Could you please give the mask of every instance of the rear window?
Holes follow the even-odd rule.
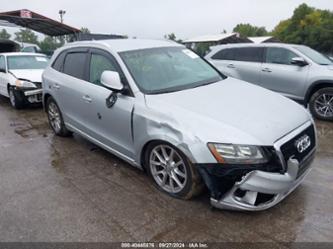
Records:
[[[64,64],[63,71],[64,73],[79,79],[84,79],[84,74],[86,58],[87,53],[83,52],[76,52],[72,53],[68,53],[66,56]]]

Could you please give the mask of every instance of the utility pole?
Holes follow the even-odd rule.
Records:
[[[62,24],[63,22],[63,17],[66,13],[66,11],[64,10],[59,10],[59,12],[58,12],[60,16],[60,20]],[[60,39],[61,43],[64,44],[66,39],[66,36],[61,36]]]
[[[63,17],[66,13],[66,11],[64,10],[59,10],[60,20],[62,24],[63,22]]]

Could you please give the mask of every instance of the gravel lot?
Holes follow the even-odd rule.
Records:
[[[21,111],[17,111],[11,108],[7,99],[0,97],[0,241],[87,241],[91,242],[132,241],[222,241],[253,242],[257,241],[276,242],[310,241],[317,242],[333,242],[333,123],[317,122],[319,147],[312,171],[300,187],[280,204],[269,210],[257,213],[243,213],[218,210],[210,208],[208,192],[190,202],[173,199],[155,189],[150,179],[145,174],[76,135],[72,138],[63,138],[55,137],[49,128],[45,113],[39,108],[31,108]]]

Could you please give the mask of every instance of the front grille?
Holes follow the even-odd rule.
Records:
[[[288,159],[292,157],[298,160],[298,162],[302,163],[304,159],[308,156],[311,151],[315,148],[316,144],[315,130],[313,125],[309,126],[309,127],[281,146],[281,151],[284,157],[285,162],[287,163]],[[311,145],[303,151],[301,153],[297,148],[296,142],[297,143],[303,136],[309,136]]]

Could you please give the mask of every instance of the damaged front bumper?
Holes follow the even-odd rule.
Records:
[[[217,164],[197,164],[197,167],[203,179],[211,193],[211,203],[213,207],[224,209],[246,211],[258,211],[265,210],[275,205],[281,201],[298,186],[309,172],[311,164],[314,158],[316,149],[316,133],[314,124],[309,121],[280,139],[272,146],[262,148],[268,160],[265,164],[247,165]],[[296,145],[305,135],[310,141],[305,151],[299,151]]]
[[[41,89],[25,90],[27,89],[18,89],[17,87],[17,90],[21,92],[21,95],[23,99],[27,102],[32,104],[37,103],[41,103],[42,101],[42,94],[43,90]]]
[[[211,198],[211,205],[217,208],[233,210],[254,211],[259,211],[267,209],[275,205],[281,201],[298,186],[309,172],[310,170],[310,165],[313,159],[313,155],[301,165],[299,163],[296,159],[288,159],[288,170],[283,174],[266,172],[258,170],[251,171],[243,177],[241,181],[235,183],[235,185],[220,199]],[[263,194],[271,197],[266,201],[257,205],[257,198]],[[306,168],[301,175],[299,174],[300,168],[304,168]]]

